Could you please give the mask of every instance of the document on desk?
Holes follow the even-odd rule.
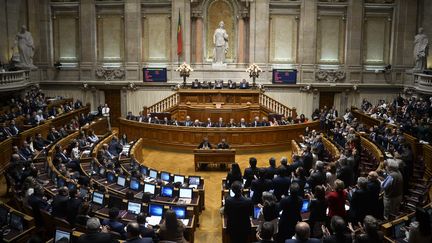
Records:
[[[189,223],[189,219],[180,219],[185,226],[187,226]]]
[[[151,217],[147,217],[146,220],[149,225],[154,226],[158,225],[161,221],[162,217],[160,216],[149,216]]]

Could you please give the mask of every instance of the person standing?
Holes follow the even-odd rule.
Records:
[[[231,189],[235,195],[232,197],[228,197],[225,201],[224,214],[227,219],[227,230],[230,237],[230,242],[235,243],[244,243],[248,242],[248,237],[251,232],[251,228],[250,217],[253,212],[253,203],[251,199],[245,198],[242,194],[242,185],[240,181],[236,181],[231,185]]]
[[[391,214],[398,214],[400,206],[403,196],[403,179],[402,175],[399,170],[399,166],[397,160],[387,160],[387,167],[388,175],[382,183],[382,188],[384,192],[384,219],[388,219]]]
[[[107,120],[108,126],[108,130],[111,131],[110,113],[110,109],[106,103],[102,109],[102,116],[106,118]]]

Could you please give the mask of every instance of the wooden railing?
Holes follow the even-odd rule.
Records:
[[[19,70],[21,71],[16,71],[0,72],[0,87],[11,84],[16,83],[27,81],[31,80],[30,79],[30,71],[26,70]]]
[[[147,108],[147,112],[152,113],[158,113],[165,112],[177,105],[178,105],[179,101],[179,94],[177,93],[175,93]]]
[[[333,159],[334,160],[329,162],[337,161],[340,157],[340,152],[339,150],[333,142],[332,142],[322,134],[322,141],[324,145],[324,146],[328,151]]]
[[[290,117],[294,119],[297,117],[296,108],[290,108],[284,105],[263,93],[260,93],[259,100],[259,104],[263,107],[271,111],[272,112],[283,115],[286,117]]]

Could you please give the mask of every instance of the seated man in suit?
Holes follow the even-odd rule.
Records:
[[[210,116],[207,120],[206,124],[205,122],[205,127],[214,127],[214,123],[212,122]]]
[[[15,155],[19,157],[19,161],[26,162],[27,160],[27,162],[31,161],[31,157],[27,157],[17,146],[13,146],[12,149],[12,155]]]
[[[145,238],[141,238],[140,232],[140,228],[138,223],[136,222],[129,222],[127,226],[126,225],[127,239],[126,243],[152,243],[154,239],[146,237]]]
[[[225,203],[224,210],[224,214],[227,219],[227,231],[230,237],[232,243],[244,243],[248,242],[248,237],[251,232],[251,228],[250,217],[253,212],[253,203],[251,199],[245,198],[242,194],[242,187],[241,182],[236,181],[231,185],[231,189],[235,196],[226,198]]]
[[[253,119],[255,120],[251,123],[251,127],[258,127],[262,126],[262,123],[260,121],[258,116],[257,116]]]
[[[247,122],[246,123],[244,118],[241,118],[240,120],[240,124],[239,122],[238,127],[244,128],[249,126],[249,125]]]
[[[26,157],[30,159],[33,158],[33,157],[35,154],[32,150],[30,146],[27,141],[24,141],[22,146],[20,150],[21,154],[22,154]]]
[[[295,235],[294,239],[288,239],[284,242],[287,243],[319,243],[322,242],[318,239],[314,238],[310,238],[310,227],[308,223],[304,222],[298,222],[296,226],[295,227]]]
[[[249,83],[244,79],[243,78],[239,85],[239,88],[242,89],[248,89],[249,87]]]
[[[197,89],[201,88],[201,85],[199,81],[197,80],[199,79],[195,79],[192,83],[191,88],[193,89]]]
[[[236,89],[236,85],[237,87],[236,83],[231,80],[228,80],[228,88],[231,89]]]
[[[20,132],[20,131],[16,125],[15,120],[16,119],[13,119],[10,121],[9,130],[13,137],[14,136],[15,136],[19,134]]]
[[[231,128],[237,127],[237,124],[235,123],[233,118],[230,118],[230,120],[228,124],[225,126]]]
[[[52,142],[54,142],[60,139],[61,137],[60,133],[54,128],[56,127],[51,127],[51,129],[47,136],[47,139]]]
[[[113,137],[109,144],[109,148],[108,149],[111,154],[117,157],[122,151],[123,150],[123,146],[119,143],[117,136],[113,136]]]
[[[110,208],[108,213],[109,217],[109,219],[106,219],[102,221],[102,225],[104,225],[108,226],[110,230],[119,233],[122,237],[123,239],[126,238],[126,233],[124,229],[125,228],[124,224],[119,221],[119,209],[115,207],[111,207],[113,208]]]
[[[46,148],[46,146],[50,144],[50,142],[48,140],[44,139],[40,133],[38,133],[35,138],[35,139],[33,143],[34,148],[39,151],[40,151]]]
[[[222,89],[223,87],[223,80],[215,80],[214,90],[215,89]]]
[[[118,157],[114,155],[110,152],[108,148],[108,144],[103,144],[102,147],[101,155],[102,159],[109,161],[110,160],[116,160]]]
[[[126,119],[129,120],[136,120],[134,115],[133,115],[131,111],[130,110],[127,114]]]
[[[230,147],[228,143],[227,143],[225,138],[222,138],[221,142],[217,145],[217,148],[220,149],[229,149]]]
[[[78,238],[77,242],[80,243],[108,243],[119,242],[116,240],[114,240],[112,236],[108,233],[109,231],[107,227],[105,226],[101,226],[99,219],[95,217],[94,217],[87,220],[86,229],[87,229],[87,233],[83,234]]]
[[[212,146],[209,141],[208,138],[209,137],[204,137],[203,141],[199,144],[198,149],[211,149],[212,147]]]
[[[225,124],[222,117],[220,117],[218,121],[215,125],[215,127],[225,127]]]
[[[189,127],[193,125],[193,121],[191,120],[190,116],[186,116],[186,119],[183,124],[185,124],[183,125]]]

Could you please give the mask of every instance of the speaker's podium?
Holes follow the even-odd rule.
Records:
[[[225,165],[225,168],[229,168],[228,164],[229,165],[235,163],[235,158],[236,150],[234,149],[195,149],[194,152],[195,171],[199,170],[201,165],[214,164],[219,166],[220,165]]]

